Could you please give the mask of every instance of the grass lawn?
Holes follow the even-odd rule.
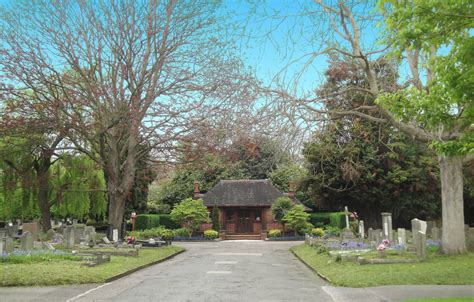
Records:
[[[413,285],[422,284],[465,285],[474,284],[474,253],[458,256],[452,256],[440,255],[429,253],[427,262],[415,263],[361,265],[351,262],[334,262],[334,258],[330,258],[327,254],[318,254],[315,249],[305,244],[303,244],[290,249],[319,273],[327,277],[335,285],[351,287],[364,287],[386,285],[402,285],[409,284]]]
[[[38,286],[89,283],[99,283],[103,282],[109,278],[133,269],[159,260],[183,250],[184,249],[180,247],[172,245],[157,249],[141,249],[139,252],[139,257],[132,257],[112,256],[110,262],[94,267],[87,267],[81,266],[82,261],[56,260],[48,262],[33,263],[11,264],[4,263],[0,264],[0,286]]]

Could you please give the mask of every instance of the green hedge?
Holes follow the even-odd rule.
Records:
[[[176,223],[171,219],[169,214],[139,214],[141,215],[137,215],[135,226],[137,230],[144,230],[154,228],[161,226],[162,226],[168,229],[174,229],[179,228],[179,225]]]
[[[343,228],[345,227],[345,216],[344,212],[324,212],[322,213],[311,213],[310,220],[311,224],[315,226],[330,225],[334,227]]]
[[[343,212],[335,212],[329,214],[330,221],[330,225],[341,229],[345,227],[345,213]]]
[[[181,227],[179,224],[172,220],[170,215],[168,214],[159,214],[160,218],[160,224],[164,226],[165,228],[170,229],[176,229]]]

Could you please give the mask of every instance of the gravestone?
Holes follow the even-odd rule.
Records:
[[[416,247],[418,243],[417,240],[418,236],[417,235],[419,231],[420,231],[425,234],[426,234],[426,222],[416,218],[411,220],[411,224],[412,230],[411,230],[413,237],[413,242]]]
[[[431,238],[434,240],[440,240],[441,238],[441,229],[437,227],[433,227],[431,230]]]
[[[364,222],[365,221],[361,220],[359,222],[359,234],[360,238],[363,238],[361,239],[365,238]]]
[[[20,237],[20,242],[21,250],[32,250],[33,248],[33,244],[34,240],[33,239],[33,235],[28,231],[24,232],[23,233]]]
[[[5,242],[2,240],[0,240],[0,255],[2,255],[6,253],[6,251]]]
[[[7,229],[5,228],[1,228],[0,231],[0,238],[6,237],[7,235]]]
[[[474,251],[474,228],[472,227],[470,228],[465,229],[466,245],[467,249],[470,251]]]
[[[383,230],[378,229],[376,230],[375,231],[375,240],[377,244],[377,245],[381,243],[384,238],[383,234]]]
[[[374,241],[374,238],[373,229],[371,228],[368,229],[368,234],[367,238],[369,242],[372,241]]]
[[[426,234],[428,236],[432,236],[432,232],[431,234],[433,228],[436,227],[437,227],[437,222],[433,220],[428,220],[426,221],[427,225]]]
[[[425,260],[426,258],[426,234],[419,230],[415,236],[416,238],[416,247],[417,257],[422,260]]]
[[[3,246],[3,252],[8,253],[9,253],[13,252],[14,242],[13,243],[13,238],[9,237],[2,237],[4,238],[0,238],[0,242]],[[1,255],[1,251],[0,253]]]
[[[31,234],[34,241],[38,240],[38,234],[40,230],[40,227],[38,222],[36,221],[29,223],[23,223],[22,227],[23,233],[28,232]]]
[[[397,229],[398,237],[398,244],[401,245],[405,246],[407,245],[406,236],[406,230],[403,228],[399,228]]]
[[[112,236],[112,237],[113,242],[118,242],[118,237],[119,239],[118,233],[118,229],[113,229]]]
[[[387,212],[382,212],[381,214],[382,218],[383,234],[384,239],[388,239],[391,243],[393,241],[392,232],[392,214]]]
[[[348,208],[349,207],[345,206],[345,213],[346,229],[348,230],[350,229],[349,220],[349,213]]]
[[[396,230],[392,230],[392,234],[391,238],[392,236],[392,241],[390,242],[396,243],[394,242],[398,242],[398,235]]]
[[[110,244],[111,243],[109,239],[108,239],[105,235],[102,239],[105,244]]]
[[[71,248],[74,246],[75,242],[75,230],[73,226],[67,226],[64,231],[63,238],[64,236],[65,244],[66,248],[70,249]]]
[[[74,229],[75,227],[74,234],[74,238],[75,244],[80,244],[82,238],[83,240],[85,231],[85,226],[80,224],[73,225]]]
[[[47,240],[52,240],[55,236],[56,233],[55,232],[53,229],[49,229],[47,232]]]

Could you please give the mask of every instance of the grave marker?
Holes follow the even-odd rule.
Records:
[[[20,237],[21,247],[22,250],[32,250],[33,248],[33,235],[28,231],[24,232],[23,233]]]
[[[388,239],[391,243],[393,241],[392,232],[392,214],[387,212],[383,212],[381,213],[382,219],[383,231],[383,235],[384,239]]]

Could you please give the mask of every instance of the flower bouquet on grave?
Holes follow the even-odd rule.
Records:
[[[381,244],[377,247],[377,251],[379,252],[379,256],[382,258],[386,257],[385,256],[385,250],[390,244],[389,240],[388,239],[384,239]]]

